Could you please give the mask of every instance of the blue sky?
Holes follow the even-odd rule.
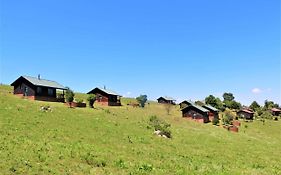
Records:
[[[280,0],[267,1],[263,0],[216,0],[212,1],[206,0],[191,1],[185,0],[170,1],[166,0],[118,1],[93,1],[89,0],[77,1],[50,0],[37,1],[33,0],[21,1],[0,0],[0,13],[1,17],[0,40],[0,82],[8,84],[21,75],[36,76],[41,73],[42,78],[54,80],[79,92],[86,92],[95,87],[105,85],[123,95],[135,97],[141,94],[147,94],[150,99],[155,99],[160,96],[168,95],[180,100],[188,99],[195,100],[201,100],[210,94],[221,96],[223,92],[232,92],[238,101],[247,104],[255,100],[261,103],[266,99],[281,103],[280,9]]]

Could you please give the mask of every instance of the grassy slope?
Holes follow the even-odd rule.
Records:
[[[94,109],[67,109],[63,104],[32,101],[18,98],[9,93],[11,90],[9,86],[0,86],[0,174],[130,174],[253,174],[281,174],[281,133],[281,122],[267,121],[264,126],[261,122],[243,123],[239,133],[231,133],[219,127],[215,127],[210,124],[202,124],[182,119],[178,108],[173,109],[172,114],[167,116],[162,105],[152,103],[144,109],[139,109],[125,106],[121,107],[107,107]],[[172,124],[173,139],[169,140],[152,135],[152,130],[147,128],[148,117],[155,114]],[[51,105],[53,112],[40,112],[40,105]]]

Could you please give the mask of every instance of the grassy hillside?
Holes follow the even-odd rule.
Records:
[[[152,103],[143,109],[130,107],[125,105],[121,107],[98,107],[94,109],[87,108],[81,109],[71,109],[59,103],[51,103],[34,101],[18,98],[9,93],[11,90],[9,86],[0,86],[0,174],[259,174],[281,174],[281,122],[266,121],[264,126],[261,122],[242,123],[239,133],[231,133],[220,127],[216,127],[209,124],[201,124],[183,119],[178,107],[174,108],[169,116],[162,105]],[[147,127],[150,115],[156,115],[172,125],[172,139],[166,139],[153,135],[153,130]],[[40,105],[50,105],[53,112],[40,112]],[[84,94],[78,94],[83,98]]]

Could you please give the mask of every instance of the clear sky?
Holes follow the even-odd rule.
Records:
[[[89,0],[74,1],[64,0],[14,0],[0,0],[1,29],[0,50],[0,82],[8,84],[21,75],[36,76],[41,73],[42,78],[54,80],[79,92],[87,92],[97,86],[104,86],[118,92],[122,95],[135,97],[141,94],[147,94],[150,99],[155,99],[160,96],[172,96],[180,101],[186,99],[201,100],[210,94],[221,96],[223,92],[232,92],[238,101],[246,105],[255,100],[261,103],[266,99],[281,103],[280,9],[280,0],[172,0],[143,0],[139,1],[123,0],[105,0],[101,1]]]

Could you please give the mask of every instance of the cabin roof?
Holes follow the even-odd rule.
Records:
[[[187,103],[192,105],[196,104],[190,100],[185,100],[183,101],[179,104],[183,103]]]
[[[89,92],[88,93],[88,94],[93,92],[94,91],[98,90],[102,91],[107,94],[111,95],[122,96],[117,93],[109,89],[106,89],[97,87],[95,88]]]
[[[192,107],[190,106],[194,107],[203,112],[211,112],[209,110],[202,107],[193,103],[191,105],[186,107],[182,109],[182,111],[189,107]]]
[[[205,107],[213,111],[220,111],[218,109],[210,105],[206,105],[202,106]]]
[[[32,84],[36,86],[41,86],[54,88],[59,89],[66,90],[66,87],[63,86],[55,81],[48,80],[29,76],[22,76],[20,77],[11,84],[12,85],[13,85],[21,78],[22,78],[28,81]]]
[[[245,112],[250,114],[254,114],[255,113],[251,111],[246,109],[242,109],[244,110],[240,110],[239,112]]]
[[[165,96],[163,98],[162,96],[157,99],[158,101],[161,97],[162,98],[168,101],[176,101],[174,98]]]
[[[272,108],[271,111],[276,112],[281,112],[281,110],[277,108]]]

